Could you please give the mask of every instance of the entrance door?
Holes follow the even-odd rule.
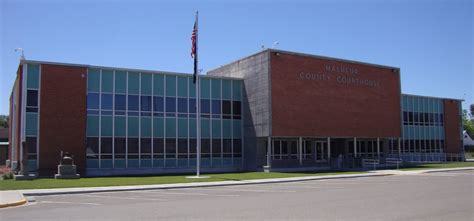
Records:
[[[327,161],[327,153],[328,149],[327,142],[325,141],[316,141],[315,144],[315,161],[318,162],[322,162]]]

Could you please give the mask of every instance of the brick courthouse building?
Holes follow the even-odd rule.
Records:
[[[382,164],[387,157],[396,157],[408,161],[444,161],[453,157],[462,159],[461,100],[401,94],[400,68],[269,49],[212,70],[200,79],[202,166],[204,172],[251,171],[261,170],[265,166],[272,168],[319,168],[360,166],[363,159],[379,159]],[[9,159],[15,164],[22,159],[22,149],[27,148],[29,167],[41,175],[50,175],[55,172],[61,150],[72,153],[81,173],[87,176],[176,173],[194,172],[196,163],[196,98],[192,75],[168,72],[37,61],[21,60],[10,100]],[[19,144],[26,140],[26,147]]]

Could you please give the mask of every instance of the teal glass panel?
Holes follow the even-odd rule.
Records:
[[[439,100],[439,113],[444,113],[444,105],[443,100]]]
[[[164,167],[164,160],[158,159],[154,159],[153,162],[153,167]]]
[[[115,93],[126,93],[127,77],[126,72],[122,71],[116,71],[115,74]]]
[[[141,128],[140,133],[141,133],[141,137],[145,137],[147,138],[151,137],[152,126],[151,123],[151,117],[141,117],[141,125],[140,123]]]
[[[231,91],[232,88],[230,87],[232,86],[231,83],[233,81],[229,80],[222,80],[222,99],[229,100],[231,100],[232,99],[231,94],[232,94]]]
[[[174,159],[166,159],[166,167],[170,167],[172,168],[176,167],[176,159],[172,158]]]
[[[201,161],[201,165],[204,167],[209,167],[211,166],[211,162],[210,158],[202,158]]]
[[[163,96],[164,94],[164,79],[163,75],[158,74],[154,74],[153,77],[153,94],[156,95]]]
[[[100,70],[98,69],[88,69],[87,84],[88,93],[89,92],[99,92],[100,86]]]
[[[26,135],[32,136],[36,136],[37,135],[38,119],[38,114],[36,113],[26,113]]]
[[[213,156],[212,161],[212,166],[214,167],[218,167],[222,165],[222,158],[214,158]]]
[[[223,165],[228,166],[232,165],[232,158],[223,158]]]
[[[163,118],[153,118],[153,135],[154,137],[158,137],[160,138],[164,137],[164,122]]]
[[[178,119],[178,137],[183,138],[187,138],[188,132],[188,130],[187,119]]]
[[[140,163],[138,159],[128,159],[128,168],[137,168],[139,167],[139,163]]]
[[[241,81],[232,81],[233,83],[232,88],[232,92],[233,100],[241,100]]]
[[[221,80],[219,79],[212,79],[211,82],[211,94],[213,99],[220,99],[221,97]]]
[[[189,119],[189,136],[195,138],[197,136],[196,133],[196,119]]]
[[[165,133],[166,137],[170,138],[171,137],[176,137],[176,118],[166,118],[166,129]]]
[[[402,133],[403,131],[402,137],[403,135],[403,139],[407,139],[408,137],[408,126],[403,126],[403,130]]]
[[[210,79],[202,78],[200,78],[200,83],[201,91],[200,89],[201,97],[202,98],[210,98]]]
[[[407,109],[407,97],[403,95],[402,96],[402,110],[406,111]]]
[[[188,78],[186,77],[178,77],[178,96],[183,97],[188,97]]]
[[[176,96],[176,76],[171,75],[167,75],[165,78],[166,86],[166,96]]]
[[[223,134],[223,138],[232,138],[232,125],[231,120],[223,120],[223,126],[222,124],[223,130],[222,128]]]
[[[27,88],[32,89],[38,89],[39,85],[39,65],[35,64],[28,64],[27,73]]]
[[[114,162],[114,168],[125,168],[126,166],[126,160],[122,159],[116,159]]]
[[[99,168],[99,160],[93,159],[87,159],[86,162],[86,168]]]
[[[212,137],[215,138],[220,138],[221,136],[221,120],[212,120]]]
[[[139,133],[139,121],[138,117],[128,117],[128,137],[138,137]]]
[[[196,168],[196,159],[190,158],[189,161],[189,165],[194,168]]]
[[[101,162],[100,167],[103,168],[113,168],[113,161],[110,159],[105,159],[101,160]]]
[[[133,72],[129,72],[128,75],[128,94],[139,94],[139,91],[140,77],[139,73]]]
[[[126,135],[126,118],[124,117],[115,117],[115,119],[114,132],[116,137],[125,137]]]
[[[152,93],[152,83],[153,83],[152,79],[152,75],[148,73],[142,73],[141,76],[141,94],[144,95],[151,95]]]
[[[142,159],[140,165],[140,167],[144,168],[148,168],[152,167],[152,160],[150,159]]]
[[[202,138],[210,138],[210,120],[206,119],[201,119],[201,134]]]
[[[37,160],[28,160],[28,169],[31,173],[32,172],[37,170]]]
[[[193,82],[193,78],[191,76],[189,79],[188,77],[189,93],[189,97],[196,97],[196,86]]]
[[[187,167],[188,165],[188,160],[186,159],[178,159],[178,167]]]
[[[102,116],[101,119],[101,136],[104,137],[111,137],[113,133],[113,118],[110,116]]]
[[[234,158],[234,162],[233,160],[234,166],[241,166],[242,162],[242,158]]]
[[[113,77],[113,71],[109,70],[102,70],[101,90],[103,92],[108,92],[112,93],[113,91],[113,82],[114,84]]]
[[[241,136],[241,120],[233,120],[233,134],[234,138],[242,137]]]
[[[92,137],[98,137],[99,135],[99,117],[97,116],[87,116],[87,136]]]

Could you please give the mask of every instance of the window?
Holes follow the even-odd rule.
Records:
[[[128,158],[131,159],[138,159],[138,155],[139,145],[138,138],[128,138],[128,142],[127,140],[128,146]]]
[[[221,104],[220,100],[212,100],[212,114],[221,114]]]
[[[202,139],[201,142],[201,157],[204,158],[209,158],[210,156],[210,139]]]
[[[189,99],[189,113],[196,113],[196,99]]]
[[[87,137],[86,142],[86,153],[87,159],[97,159],[98,157],[98,149],[99,151],[98,144],[98,138],[96,137]]]
[[[151,96],[141,96],[141,111],[146,112],[150,112],[151,110]]]
[[[163,155],[164,149],[164,143],[163,145],[164,140],[161,138],[157,138],[153,139],[153,152],[154,158],[163,158],[164,154]]]
[[[28,159],[31,160],[36,160],[37,158],[37,138],[35,137],[26,137],[26,146],[28,153]]]
[[[187,139],[178,139],[178,158],[187,158],[188,146],[187,148],[188,143]]]
[[[242,146],[241,139],[234,139],[233,142],[233,151],[234,157],[242,157]]]
[[[176,111],[176,98],[172,97],[166,97],[166,112],[171,113],[177,112]]]
[[[233,101],[233,118],[236,119],[241,119],[241,102],[239,101]]]
[[[188,111],[187,102],[188,104],[187,98],[178,98],[178,112],[181,113],[187,113]]]
[[[101,150],[100,148],[101,155],[101,159],[111,159],[112,157],[112,138],[101,138]]]
[[[223,118],[226,119],[231,119],[231,101],[223,100],[222,103],[222,110]]]
[[[223,139],[223,157],[226,158],[230,158],[232,155],[232,140],[230,139]]]
[[[38,91],[36,90],[27,90],[27,106],[30,107],[37,107],[38,105]]]
[[[163,97],[155,96],[153,98],[153,112],[163,112],[164,110],[164,108]]]
[[[173,138],[169,139],[166,139],[166,158],[175,158],[176,154],[176,140]]]
[[[101,99],[101,108],[107,110],[112,110],[113,108],[113,95],[111,94],[102,94],[101,97],[102,101]]]
[[[87,98],[87,109],[99,109],[99,94],[97,93],[88,93]]]
[[[115,159],[123,159],[125,158],[126,148],[126,138],[115,138],[114,145],[114,155]]]
[[[131,111],[138,111],[139,109],[139,99],[137,95],[128,95],[128,110]]]
[[[201,99],[201,114],[210,114],[210,100],[208,99]]]
[[[212,157],[217,158],[221,158],[221,140],[219,139],[212,139]]]
[[[189,157],[192,158],[196,158],[196,139],[189,139]]]
[[[143,158],[147,159],[151,158],[151,139],[149,138],[142,138],[140,142],[141,142],[140,151],[141,158],[143,159]]]
[[[122,111],[126,110],[126,96],[124,95],[117,95],[119,94],[115,95],[115,110],[124,110]]]

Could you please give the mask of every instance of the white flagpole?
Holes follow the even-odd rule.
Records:
[[[196,118],[197,122],[196,124],[197,128],[196,129],[197,133],[196,148],[196,176],[198,177],[200,176],[201,156],[201,142],[200,123],[201,125],[200,118],[200,105],[201,107],[200,100],[200,81],[198,63],[198,40],[199,32],[198,15],[198,11],[196,11],[196,54],[195,52],[196,60],[196,111],[197,115]]]

